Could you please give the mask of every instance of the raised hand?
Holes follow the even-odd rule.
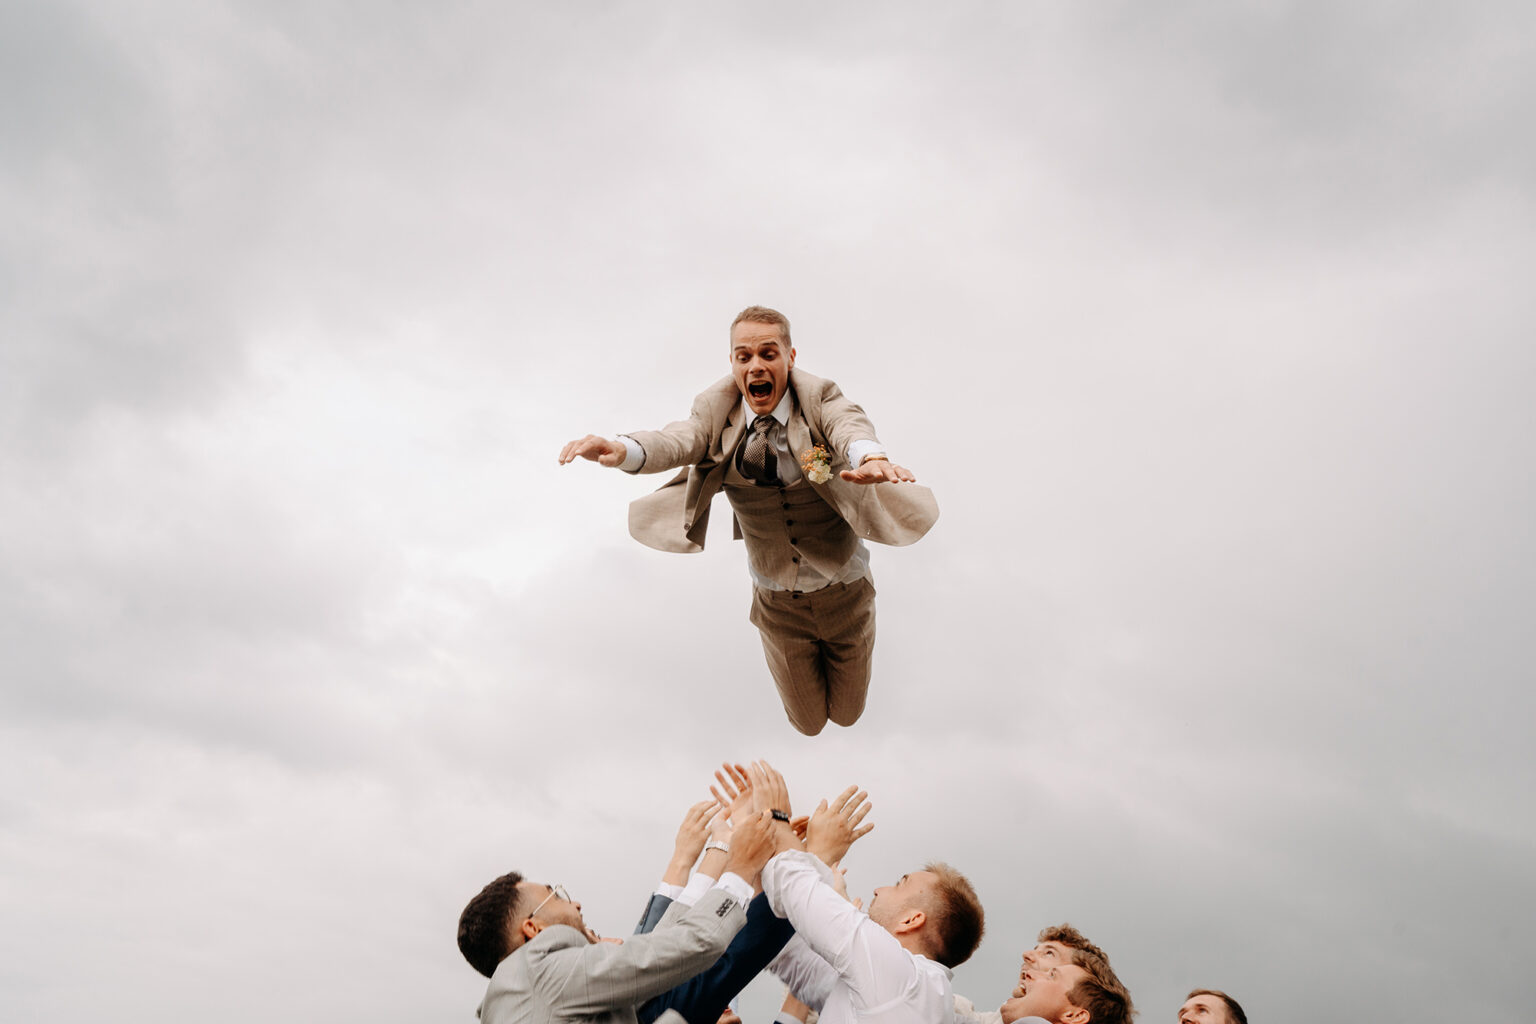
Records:
[[[726,864],[726,871],[733,872],[755,887],[762,868],[776,851],[773,827],[776,823],[767,812],[747,814],[744,820],[738,820],[734,827],[733,840]]]
[[[871,484],[883,482],[915,482],[915,476],[910,470],[884,459],[869,459],[857,468],[841,470],[840,477],[845,481],[860,484]]]
[[[709,837],[708,825],[718,805],[712,798],[692,805],[688,810],[677,832],[674,851],[662,880],[668,884],[683,885],[687,883],[689,870],[693,867]]]
[[[822,800],[810,817],[806,834],[806,849],[830,866],[836,866],[854,842],[873,829],[873,824],[861,825],[872,806],[866,799],[867,793],[851,785],[830,803]]]
[[[756,810],[780,811],[785,815],[784,823],[787,828],[787,822],[791,809],[788,789],[783,776],[766,761],[754,761],[749,771],[752,787],[753,805]]]
[[[753,789],[753,806],[760,813],[780,812],[784,817],[773,821],[775,841],[779,851],[802,849],[801,843],[789,823],[790,801],[787,786],[781,774],[765,761],[755,761],[749,771]]]
[[[627,448],[623,444],[601,436],[589,434],[585,437],[567,443],[560,452],[559,461],[561,465],[567,464],[579,457],[594,461],[606,467],[617,467],[623,462],[627,454]]]
[[[741,820],[737,815],[744,816],[753,809],[752,783],[748,771],[741,765],[726,762],[714,774],[719,786],[710,785],[710,793],[724,810],[727,818]],[[729,839],[721,839],[717,834],[716,838],[723,842]]]
[[[729,847],[733,834],[733,830],[728,811],[717,804],[717,809],[708,824],[710,840],[723,845]]]

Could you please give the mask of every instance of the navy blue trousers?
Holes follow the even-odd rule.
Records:
[[[714,964],[690,979],[641,1005],[638,1010],[639,1024],[651,1024],[668,1009],[677,1010],[691,1024],[715,1024],[728,1004],[783,948],[793,935],[793,928],[787,920],[777,918],[769,907],[766,895],[760,893],[749,903],[745,924]],[[641,922],[641,928],[648,932],[659,919],[667,903],[654,910],[661,897],[653,897]]]

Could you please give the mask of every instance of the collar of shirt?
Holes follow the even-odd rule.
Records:
[[[770,414],[781,426],[786,425],[792,409],[792,400],[790,391],[786,389],[785,393]],[[757,415],[748,404],[744,396],[742,402],[742,408],[746,418],[745,422],[749,424],[755,419]]]

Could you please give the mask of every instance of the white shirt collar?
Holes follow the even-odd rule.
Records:
[[[781,425],[786,425],[793,407],[790,388],[787,388],[780,401],[770,414]],[[755,419],[757,415],[747,402],[743,395],[742,404],[743,411],[746,418],[745,422],[749,424]]]

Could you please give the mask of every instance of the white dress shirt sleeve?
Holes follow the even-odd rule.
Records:
[[[636,441],[626,435],[614,435],[611,440],[625,447],[626,454],[624,459],[617,468],[623,471],[633,473],[643,467],[645,460],[645,453],[643,447]]]
[[[686,887],[682,889],[676,899],[688,906],[692,906],[707,892],[716,885],[716,880],[710,876],[696,871],[691,874]],[[730,893],[735,896],[735,892]]]
[[[883,455],[887,454],[885,449],[879,441],[870,439],[859,439],[849,443],[846,455],[850,467],[857,468],[867,456],[876,454]]]
[[[803,939],[796,934],[767,966],[767,970],[784,983],[796,998],[820,1013],[832,988],[840,980],[837,972],[808,946]]]
[[[847,985],[856,1008],[874,1007],[915,987],[918,973],[914,957],[887,931],[842,897],[824,880],[821,872],[829,871],[816,857],[804,851],[790,851],[774,856],[762,871],[762,883],[775,915],[789,919],[798,935]]]

